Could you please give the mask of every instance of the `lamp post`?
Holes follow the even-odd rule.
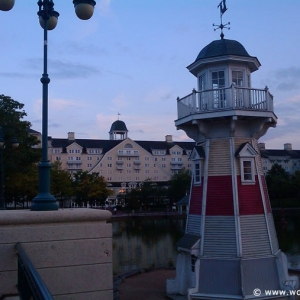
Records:
[[[3,154],[3,150],[5,145],[3,131],[2,127],[0,125],[0,172],[1,178],[0,185],[1,189],[0,200],[0,210],[5,210],[5,202],[4,183],[4,169]],[[20,145],[19,144],[16,138],[14,137],[11,142],[12,148],[16,148]]]
[[[36,211],[42,211],[57,210],[58,206],[55,199],[50,192],[50,175],[51,165],[48,159],[48,86],[50,79],[47,73],[47,50],[48,42],[47,31],[55,29],[58,19],[59,13],[54,10],[54,2],[51,0],[39,0],[37,3],[39,7],[38,13],[40,24],[44,30],[44,53],[43,72],[41,80],[42,86],[42,158],[39,164],[39,191],[37,196],[32,200],[31,210]],[[76,15],[82,20],[86,20],[92,17],[96,1],[92,0],[73,0]],[[0,10],[7,11],[11,9],[14,5],[15,0],[0,0]]]

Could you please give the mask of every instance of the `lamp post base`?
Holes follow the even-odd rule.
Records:
[[[56,202],[56,198],[51,195],[50,192],[50,173],[51,165],[49,161],[44,161],[46,162],[42,162],[38,165],[39,171],[39,192],[37,196],[33,199],[32,204],[30,210],[33,211],[43,211],[58,210],[58,206]]]
[[[33,200],[32,204],[30,208],[31,211],[47,211],[58,210],[58,206],[56,202],[56,199],[49,193],[41,193],[43,194],[38,194]]]

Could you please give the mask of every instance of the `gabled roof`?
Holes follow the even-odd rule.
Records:
[[[250,143],[246,142],[246,143],[241,144],[237,151],[236,152],[236,156],[239,157],[254,157],[259,154],[258,153],[253,147]]]
[[[177,246],[179,248],[189,249],[189,250],[193,248],[199,240],[200,238],[201,237],[194,235],[190,234],[186,234],[178,241]]]
[[[189,195],[185,195],[182,199],[177,202],[176,201],[176,205],[188,205],[189,203]]]
[[[53,148],[62,148],[65,150],[67,146],[71,145],[75,142],[76,143],[85,149],[90,148],[97,148],[102,149],[102,153],[104,154],[125,140],[106,140],[84,139],[79,139],[71,140],[60,138],[51,138],[51,144]],[[192,150],[195,144],[194,142],[177,142],[155,141],[135,141],[131,140],[150,153],[152,153],[152,149],[164,149],[167,151],[166,154],[169,154],[169,149],[177,145],[183,149],[185,155],[187,150]]]
[[[205,158],[205,152],[203,148],[203,147],[198,145],[194,147],[189,159],[193,160],[202,159],[200,158]]]
[[[300,150],[285,150],[267,149],[261,149],[260,151],[262,159],[263,158],[267,158],[272,159],[281,157],[283,159],[288,157],[289,158],[296,159],[300,159]]]

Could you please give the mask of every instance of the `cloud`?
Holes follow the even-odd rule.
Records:
[[[114,107],[113,106],[112,110],[118,113],[121,113],[123,108],[127,107],[128,105],[128,101],[125,95],[124,94],[120,94],[116,96],[111,100],[111,102]]]
[[[167,87],[162,87],[155,90],[152,90],[146,94],[143,100],[148,103],[159,102],[163,100],[168,100],[172,98],[172,94],[171,90]]]
[[[99,75],[101,72],[96,68],[95,67],[77,63],[70,62],[58,60],[49,60],[48,66],[50,76],[54,75],[58,78],[68,78],[66,79],[75,78],[85,78],[97,75]],[[30,69],[34,70],[41,69],[43,63],[42,59],[38,59],[32,58],[34,59],[28,59],[26,64]],[[28,72],[27,68],[25,72]]]
[[[279,69],[271,73],[271,80],[274,81],[274,84],[277,89],[283,91],[287,91],[296,90],[300,88],[300,67],[296,67],[292,66],[293,67],[283,68]]]
[[[88,104],[85,102],[81,102],[72,100],[64,99],[56,99],[50,98],[48,101],[48,110],[51,111],[61,111],[70,110],[73,108],[86,108]],[[34,110],[37,115],[41,115],[42,99],[38,99],[40,100],[35,101]]]
[[[0,72],[0,77],[9,78],[28,78],[28,74],[16,72]]]
[[[109,13],[110,11],[111,0],[102,0],[98,1],[98,2],[96,6],[96,10],[97,8],[100,12],[100,13],[105,15]]]

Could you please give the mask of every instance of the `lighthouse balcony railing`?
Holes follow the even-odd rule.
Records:
[[[192,90],[194,91],[192,93],[182,98],[177,98],[177,103],[178,119],[185,117],[192,114],[207,113],[215,111],[237,109],[246,110],[273,111],[273,97],[270,93],[267,87],[264,89],[257,89],[242,87],[238,87],[234,85],[226,88],[212,89],[201,91]]]

